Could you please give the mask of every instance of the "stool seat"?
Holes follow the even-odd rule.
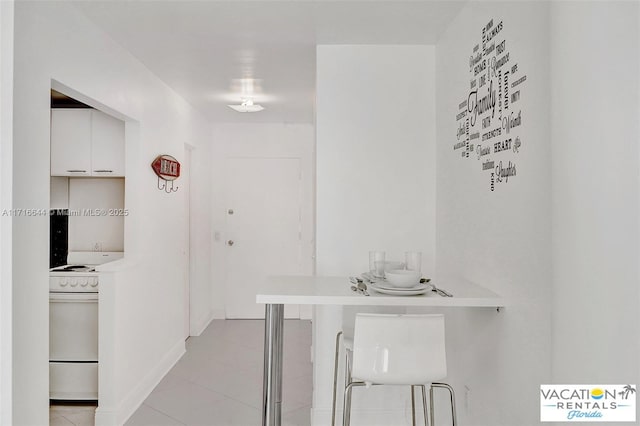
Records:
[[[334,377],[334,399],[332,419],[332,426],[335,422],[335,407],[339,344],[341,339],[347,351],[343,420],[343,426],[350,425],[351,397],[353,387],[358,386],[385,385],[411,385],[411,397],[414,426],[415,426],[415,399],[414,390],[416,386],[421,387],[425,426],[428,426],[428,416],[432,426],[434,422],[434,388],[446,388],[450,394],[452,421],[454,426],[457,424],[455,408],[455,396],[451,385],[439,382],[447,376],[444,315],[400,315],[378,314],[357,314],[353,339],[338,333],[336,340],[336,355]],[[425,385],[430,387],[430,404],[427,410]]]

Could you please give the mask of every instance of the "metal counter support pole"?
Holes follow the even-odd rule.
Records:
[[[264,360],[262,426],[281,426],[282,377],[283,341],[284,314],[284,305],[280,304],[267,304],[265,310]]]

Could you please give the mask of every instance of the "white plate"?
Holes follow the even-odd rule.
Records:
[[[424,283],[420,283],[413,287],[409,288],[396,287],[389,284],[385,278],[378,278],[374,277],[369,273],[366,272],[361,274],[361,277],[365,280],[365,284],[374,283],[380,287],[385,288],[391,290],[415,290],[422,289],[423,285],[424,286],[430,287],[430,279]]]
[[[371,282],[383,281],[384,279],[385,278],[376,277],[371,274],[371,273],[366,272],[361,274],[361,277]]]
[[[426,288],[430,288],[431,286],[427,284],[421,283],[420,283],[413,287],[408,288],[400,287],[395,287],[391,285],[384,281],[380,281],[382,282],[376,282],[375,285],[379,288],[386,290],[397,291],[414,291],[423,290]]]
[[[368,284],[368,288],[380,293],[392,295],[407,296],[416,295],[420,295],[431,291],[430,286],[425,286],[424,288],[416,289],[398,289],[396,288],[392,289],[380,287],[375,283]]]

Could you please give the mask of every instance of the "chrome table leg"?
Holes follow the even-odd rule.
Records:
[[[284,305],[280,304],[267,304],[265,310],[264,358],[263,385],[263,399],[262,426],[281,426],[282,377],[283,343],[284,313]]]

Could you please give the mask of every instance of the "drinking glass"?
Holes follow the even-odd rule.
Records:
[[[414,271],[421,272],[421,252],[417,251],[406,251],[405,254],[405,261],[406,269]]]
[[[369,273],[375,277],[384,277],[385,253],[384,251],[369,251]]]

